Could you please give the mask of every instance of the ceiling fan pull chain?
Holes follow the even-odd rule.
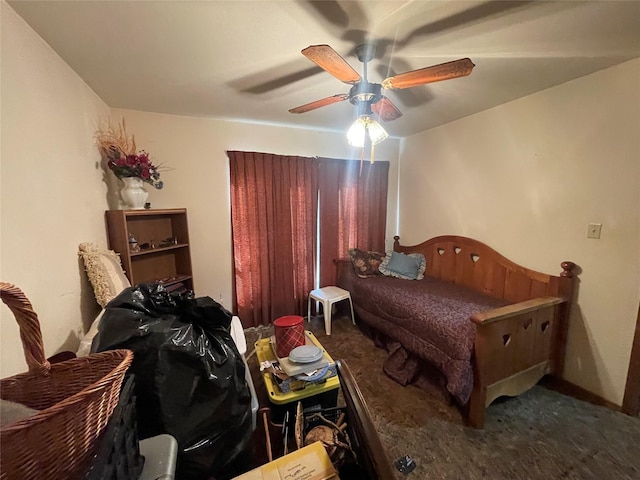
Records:
[[[360,169],[359,174],[361,177],[362,172],[364,156],[364,152],[365,148],[364,145],[361,149],[360,164]]]
[[[374,144],[371,145],[370,160],[370,164],[373,164],[374,162]]]

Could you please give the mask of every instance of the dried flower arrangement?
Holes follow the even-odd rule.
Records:
[[[160,178],[159,170],[161,166],[157,166],[152,163],[147,152],[143,150],[137,151],[134,136],[126,133],[125,119],[115,127],[108,123],[97,131],[95,135],[96,141],[101,151],[107,159],[108,166],[117,178],[136,177],[153,186],[158,189],[163,188],[163,182]]]

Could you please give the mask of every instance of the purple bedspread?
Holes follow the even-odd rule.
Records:
[[[412,365],[418,368],[416,362],[404,361],[414,356],[433,365],[444,375],[447,391],[462,405],[469,400],[473,385],[473,375],[471,361],[474,346],[475,326],[469,318],[472,314],[502,306],[509,303],[451,283],[425,276],[424,280],[405,280],[381,275],[367,278],[360,278],[355,275],[352,268],[345,267],[338,283],[339,287],[349,290],[359,319],[378,332],[398,343],[391,353],[397,359],[385,364],[385,372],[402,384],[410,383],[419,373],[407,371]]]

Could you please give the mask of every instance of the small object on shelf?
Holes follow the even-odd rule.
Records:
[[[129,246],[129,250],[132,252],[138,252],[140,251],[140,247],[138,244],[137,240],[133,234],[129,234],[129,241],[128,239]]]
[[[172,277],[168,277],[162,278],[157,280],[157,282],[162,284],[167,283],[171,283],[175,281],[178,277],[174,276],[170,276]]]
[[[151,240],[151,241],[140,244],[140,249],[143,250],[149,250],[157,248],[153,240]]]
[[[161,248],[166,247],[168,247],[172,245],[178,245],[178,242],[177,237],[169,237],[171,238],[167,238],[161,241],[159,245]]]

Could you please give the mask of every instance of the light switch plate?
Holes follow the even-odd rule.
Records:
[[[591,223],[588,225],[588,229],[587,238],[598,239],[600,238],[601,234],[601,232],[602,224],[598,223]]]

